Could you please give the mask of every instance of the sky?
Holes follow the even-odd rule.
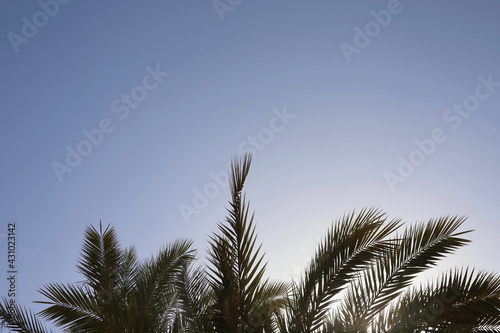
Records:
[[[141,258],[147,259],[167,243],[179,238],[192,239],[201,260],[205,259],[209,236],[224,218],[230,196],[226,181],[227,166],[233,157],[253,152],[253,162],[245,188],[268,264],[267,275],[272,279],[289,279],[299,273],[332,223],[345,213],[375,206],[410,224],[448,215],[469,216],[461,230],[475,229],[469,236],[474,241],[436,269],[469,265],[490,271],[500,272],[498,232],[500,117],[500,41],[499,1],[301,1],[227,0],[205,1],[94,1],[43,0],[39,1],[3,1],[0,5],[0,130],[0,266],[4,278],[0,280],[0,295],[8,294],[8,224],[15,223],[15,259],[16,301],[37,311],[45,307],[30,302],[44,299],[37,290],[47,283],[81,281],[76,269],[86,227],[113,224],[124,246],[136,245]]]

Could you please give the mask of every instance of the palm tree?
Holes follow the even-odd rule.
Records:
[[[194,254],[189,241],[179,240],[168,245],[147,262],[139,262],[134,248],[122,249],[113,228],[88,228],[78,269],[84,277],[84,282],[72,284],[49,284],[40,290],[49,301],[39,302],[49,306],[38,315],[71,332],[117,332],[230,333],[258,332],[277,333],[395,332],[500,332],[500,275],[467,268],[457,268],[441,274],[435,281],[411,287],[415,279],[446,256],[471,242],[463,236],[471,231],[459,231],[466,218],[446,216],[404,228],[400,219],[389,220],[386,214],[378,209],[370,208],[347,214],[335,222],[319,245],[301,278],[289,284],[269,281],[265,276],[266,263],[258,245],[253,215],[242,191],[251,165],[251,156],[233,160],[230,175],[231,200],[226,221],[218,224],[218,232],[211,236],[207,268],[193,266]],[[25,308],[17,307],[11,313],[5,299],[0,306],[0,323],[17,332],[47,332],[37,316]]]
[[[135,248],[122,249],[118,241],[115,229],[108,226],[104,231],[101,223],[99,231],[92,226],[86,229],[82,255],[77,267],[84,278],[84,282],[69,284],[49,284],[39,291],[49,300],[38,302],[49,306],[39,313],[40,317],[53,322],[65,331],[72,332],[168,332],[176,321],[177,295],[176,284],[185,267],[195,258],[190,241],[178,240],[166,246],[154,257],[144,262],[138,260]],[[0,316],[3,325],[16,332],[46,332],[39,319],[27,310],[21,308],[13,315],[9,312],[5,302],[0,308]]]
[[[12,306],[10,305],[8,300],[4,296],[2,304],[0,302],[0,327],[5,327],[14,332],[39,333],[47,333],[52,331],[48,330],[38,317],[30,310],[25,308],[18,305]]]
[[[252,159],[247,155],[241,160],[234,160],[231,171],[231,188],[232,200],[226,224],[219,224],[220,235],[212,236],[210,258],[211,264],[210,281],[215,302],[214,325],[217,332],[291,332],[303,333],[322,332],[428,332],[477,331],[500,332],[500,276],[481,272],[477,274],[467,269],[458,269],[442,276],[439,284],[429,284],[421,286],[418,292],[407,292],[408,288],[419,274],[436,265],[439,260],[469,243],[462,235],[471,231],[458,231],[466,218],[448,216],[411,226],[398,233],[403,225],[400,220],[388,220],[386,214],[377,209],[364,209],[358,214],[353,213],[345,215],[334,224],[317,250],[300,281],[292,283],[290,288],[282,284],[274,285],[279,292],[266,295],[263,291],[268,281],[263,279],[265,266],[258,268],[264,258],[259,253],[260,247],[253,251],[256,241],[255,228],[242,192]],[[445,310],[435,308],[439,297],[453,292],[459,294],[446,304]],[[247,325],[253,317],[264,318],[271,325]],[[425,310],[435,314],[439,310],[439,316],[424,317]],[[259,304],[273,304],[269,307],[254,307],[255,302]],[[281,296],[288,289],[285,299]]]

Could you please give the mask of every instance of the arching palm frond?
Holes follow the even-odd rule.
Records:
[[[140,267],[136,282],[137,288],[137,292],[134,298],[137,311],[133,319],[129,317],[130,320],[135,320],[136,324],[131,326],[136,327],[136,332],[143,331],[149,328],[153,328],[153,331],[165,331],[170,323],[175,317],[175,310],[177,306],[176,289],[176,284],[184,266],[189,264],[194,258],[194,252],[191,248],[192,242],[187,240],[177,240],[159,251],[158,255],[149,260]]]
[[[4,298],[0,304],[0,327],[5,327],[14,332],[33,333],[46,333],[53,332],[46,328],[38,317],[31,310],[21,307],[17,305],[12,305],[8,299]]]
[[[46,304],[50,306],[43,310],[38,314],[46,320],[53,321],[56,325],[69,330],[78,332],[82,331],[93,332],[110,332],[117,331],[118,327],[113,327],[112,323],[104,318],[107,317],[104,312],[98,298],[92,289],[86,285],[74,284],[49,284],[40,290],[41,294],[49,299],[46,301],[39,301],[36,303]]]
[[[392,332],[469,332],[500,332],[500,275],[480,271],[476,273],[473,269],[463,268],[461,269],[453,269],[439,277],[437,281],[433,283],[424,284],[405,293],[398,300],[380,319],[382,326],[390,327]]]
[[[249,325],[251,332],[263,332],[267,333],[278,332],[282,324],[283,318],[282,314],[286,307],[287,303],[285,296],[289,291],[291,286],[289,284],[281,282],[272,282],[266,281],[262,287],[262,295],[260,300],[254,303],[254,307],[250,311],[251,316],[250,319],[251,325]]]
[[[177,284],[178,296],[180,304],[180,313],[183,325],[183,332],[190,333],[194,333],[203,332],[208,333],[214,331],[211,322],[211,307],[213,303],[206,274],[204,270],[198,267],[188,266],[184,266]]]
[[[288,309],[288,332],[306,333],[315,331],[322,326],[324,317],[327,313],[333,297],[346,287],[365,267],[394,245],[385,238],[400,226],[399,220],[393,220],[386,224],[386,214],[374,209],[364,209],[356,216],[354,212],[337,221],[329,231],[325,239],[320,245],[313,259],[310,263],[301,282],[295,285]]]
[[[388,251],[368,268],[360,279],[351,284],[340,308],[341,320],[345,328],[351,331],[366,331],[374,317],[381,311],[405,289],[418,274],[435,265],[438,260],[467,244],[469,240],[460,237],[469,231],[456,232],[465,219],[461,217],[445,217],[420,224],[406,229],[401,238],[396,237],[397,247]]]

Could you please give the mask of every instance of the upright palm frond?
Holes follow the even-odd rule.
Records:
[[[254,215],[249,215],[249,207],[241,193],[248,173],[251,161],[251,155],[245,155],[241,160],[237,159],[233,160],[230,176],[230,186],[232,198],[225,224],[219,223],[218,227],[221,234],[216,234],[211,237],[209,256],[209,260],[211,264],[209,276],[214,299],[214,310],[213,323],[219,332],[242,332],[249,329],[258,329],[270,320],[263,314],[270,313],[264,310],[264,302],[267,298],[266,292],[269,282],[263,277],[266,265],[263,261],[264,256],[259,254],[261,246],[256,247],[256,238],[255,227],[253,223]],[[282,283],[274,286],[275,290],[284,290]]]
[[[100,223],[100,231],[96,230],[93,226],[88,227],[84,235],[84,243],[82,251],[82,258],[78,261],[77,270],[86,278],[85,283],[89,285],[92,289],[98,291],[114,289],[118,278],[118,273],[120,269],[122,257],[122,252],[115,229],[109,225],[103,232],[102,227],[102,223]]]

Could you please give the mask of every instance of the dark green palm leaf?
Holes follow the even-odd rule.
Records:
[[[85,282],[89,284],[95,291],[107,290],[114,289],[117,280],[122,258],[122,252],[115,229],[109,225],[103,232],[102,223],[100,223],[99,231],[90,225],[85,232],[82,253],[82,258],[78,261],[77,270],[86,278]]]
[[[178,296],[180,303],[180,315],[179,322],[183,319],[184,325],[184,332],[189,333],[194,333],[203,332],[207,333],[212,331],[210,310],[212,303],[212,299],[205,271],[200,268],[195,268],[186,265],[183,268],[177,284],[178,288]]]
[[[437,282],[421,286],[405,293],[394,306],[388,310],[386,316],[380,319],[384,324],[393,328],[392,332],[500,332],[500,276],[482,271],[476,273],[472,270],[466,269],[454,269],[440,277]]]
[[[112,323],[108,321],[101,305],[93,290],[86,286],[75,284],[76,285],[49,284],[39,291],[39,292],[50,300],[48,301],[38,301],[38,303],[51,305],[40,312],[40,316],[48,320],[53,321],[56,325],[72,331],[107,332],[117,331],[117,327],[113,329]]]
[[[249,214],[249,207],[242,193],[251,162],[251,155],[246,155],[241,159],[234,159],[231,167],[230,178],[231,199],[226,223],[219,223],[218,227],[221,234],[216,234],[211,237],[209,255],[209,261],[211,265],[209,269],[210,284],[214,300],[213,311],[213,323],[218,332],[235,332],[261,329],[267,324],[271,325],[271,321],[265,313],[272,308],[271,304],[265,304],[268,282],[264,277],[266,265],[263,261],[264,255],[259,254],[261,247],[256,245],[256,237],[253,214]]]
[[[0,304],[0,327],[5,327],[14,332],[33,333],[44,333],[53,332],[46,329],[42,323],[32,311],[16,305],[12,306],[8,299],[4,298]]]
[[[435,265],[438,260],[467,244],[469,240],[459,237],[467,232],[455,232],[466,219],[462,217],[444,217],[437,220],[433,220],[407,229],[399,240],[397,236],[398,247],[393,250],[388,251],[367,269],[363,277],[351,285],[342,306],[342,320],[348,329],[353,331],[360,330],[367,330],[373,318],[404,290],[418,274]]]
[[[137,276],[137,295],[135,298],[138,319],[136,318],[138,327],[147,327],[151,325],[158,327],[163,327],[175,317],[174,309],[177,305],[176,292],[176,285],[178,277],[184,266],[189,264],[194,258],[194,253],[191,249],[192,242],[187,240],[177,240],[159,251],[158,255],[152,258],[142,265]]]
[[[288,316],[290,332],[312,332],[320,328],[323,324],[323,318],[327,313],[333,297],[346,287],[366,266],[392,247],[392,243],[384,239],[400,226],[399,220],[394,220],[386,224],[386,215],[378,210],[374,209],[364,209],[356,216],[354,212],[337,221],[329,231],[325,239],[320,245],[301,282],[295,286]]]

